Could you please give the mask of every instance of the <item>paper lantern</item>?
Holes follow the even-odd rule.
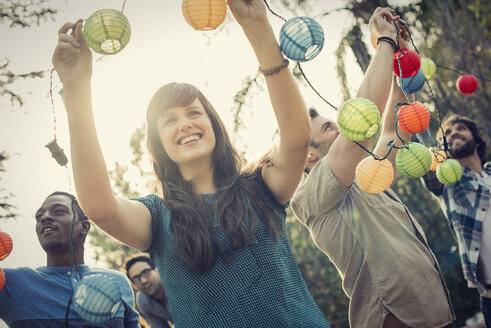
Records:
[[[362,191],[369,193],[379,193],[387,189],[392,184],[394,176],[394,171],[391,163],[388,159],[381,160],[377,160],[371,156],[369,156],[362,160],[357,166],[355,173],[355,178]]]
[[[432,155],[432,163],[430,169],[430,170],[435,171],[439,165],[445,161],[446,159],[446,155],[444,150],[436,148],[430,148],[430,151]]]
[[[3,271],[1,267],[0,270],[0,291],[2,290],[5,284],[6,279],[4,271]]]
[[[419,133],[426,130],[430,122],[430,112],[424,105],[417,101],[412,103],[412,104],[401,106],[398,113],[399,118],[398,123],[402,130],[410,134],[414,134]]]
[[[376,33],[372,31],[370,36],[370,40],[372,45],[374,49],[377,49],[378,48],[377,41],[379,37]]]
[[[353,141],[362,141],[372,137],[378,132],[380,125],[380,114],[376,105],[368,99],[364,98],[355,98],[347,101],[339,108],[337,121],[339,129],[342,135]]]
[[[13,242],[11,238],[7,233],[0,231],[0,261],[5,259],[11,252],[13,247]]]
[[[423,70],[424,74],[424,75],[428,80],[432,78],[436,72],[436,65],[433,60],[430,59],[425,57],[426,58],[421,58],[421,69]]]
[[[397,151],[396,158],[396,166],[400,174],[407,177],[412,178],[417,178],[421,177],[426,174],[429,170],[431,166],[432,159],[430,151],[423,145],[418,143],[410,142],[408,144],[408,148],[402,148]]]
[[[294,17],[285,22],[280,31],[280,50],[290,59],[301,62],[307,61],[312,59],[322,50],[324,43],[324,33],[322,28],[314,19],[307,17]]]
[[[442,183],[448,185],[453,184],[460,180],[462,175],[463,170],[461,165],[457,161],[453,159],[448,159],[441,163],[438,167],[436,171],[437,175],[437,179]]]
[[[120,289],[115,282],[113,282],[109,276],[102,274],[94,274],[85,277],[80,281],[74,293],[73,300],[74,307],[78,314],[86,321],[97,323],[103,322],[113,317],[117,312],[122,302]]]
[[[420,69],[416,75],[412,77],[404,78],[397,78],[397,83],[400,88],[407,93],[415,93],[419,91],[423,87],[426,80],[425,77],[424,73],[422,69]]]
[[[473,93],[477,90],[478,84],[478,82],[476,78],[471,74],[467,74],[459,77],[457,81],[457,87],[458,91],[465,95],[468,95]]]
[[[182,13],[187,23],[196,30],[203,31],[216,29],[225,19],[227,11],[227,6],[225,0],[184,0],[182,3]]]
[[[394,55],[393,65],[394,73],[399,77],[401,77],[401,74],[399,70],[399,66],[398,59],[399,59],[402,72],[402,77],[405,78],[411,77],[417,74],[420,68],[421,64],[419,56],[416,51],[405,49],[397,50]]]
[[[129,22],[125,16],[119,11],[112,9],[102,9],[93,13],[87,20],[84,26],[83,33],[84,38],[88,46],[98,53],[107,55],[111,54],[115,54],[119,52],[128,44],[131,33]]]

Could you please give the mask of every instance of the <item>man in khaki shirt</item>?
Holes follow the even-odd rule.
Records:
[[[306,168],[310,173],[298,188],[291,202],[293,211],[297,217],[310,231],[315,244],[327,255],[337,268],[343,281],[343,288],[350,301],[349,316],[350,326],[371,328],[386,327],[443,327],[455,319],[447,290],[435,258],[428,245],[423,231],[409,211],[392,190],[377,194],[369,194],[362,191],[354,180],[356,165],[367,155],[363,149],[340,134],[335,123],[311,111],[312,125],[311,145]],[[372,99],[382,113],[387,102],[387,107],[383,120],[382,131],[374,153],[383,157],[388,151],[387,142],[397,140],[396,146],[401,144],[394,131],[395,121],[394,104],[407,101],[397,85],[392,73],[392,65],[394,49],[391,43],[381,40],[356,96]],[[376,34],[396,40],[396,30],[393,23],[393,11],[388,8],[377,8],[369,23]],[[407,33],[399,23],[401,47],[404,47]],[[388,157],[395,169],[395,148]],[[403,140],[410,140],[410,135],[398,131]],[[362,143],[365,147],[369,146],[370,139]]]

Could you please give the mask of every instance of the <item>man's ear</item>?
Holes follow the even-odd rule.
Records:
[[[81,234],[86,235],[87,235],[90,229],[91,225],[89,221],[87,220],[83,220],[85,221],[81,221],[82,228],[81,229]]]
[[[313,147],[309,147],[309,149],[307,157],[307,162],[306,164],[308,169],[311,170],[316,163],[320,160],[320,155],[318,151],[314,148]]]

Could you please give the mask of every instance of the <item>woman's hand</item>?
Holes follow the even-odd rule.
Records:
[[[228,0],[227,3],[233,15],[238,23],[243,27],[248,26],[253,26],[254,24],[263,23],[268,21],[266,11],[266,7],[263,0]]]
[[[410,41],[409,33],[406,29],[405,27],[407,23],[398,16],[397,16],[393,18],[396,22],[399,29],[399,47],[402,49],[408,49],[409,45],[409,39]]]
[[[82,34],[82,20],[78,20],[75,24],[71,23],[66,23],[58,30],[58,43],[53,53],[52,62],[59,77],[65,87],[82,83],[90,82],[92,71],[92,53],[86,44]]]
[[[396,30],[393,21],[396,18],[392,15],[396,12],[392,9],[387,7],[381,8],[383,7],[378,7],[374,12],[370,19],[369,24],[373,32],[377,34],[380,37],[384,36],[393,39],[395,42],[396,36]]]

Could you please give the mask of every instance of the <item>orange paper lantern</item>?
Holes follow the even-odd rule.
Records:
[[[430,148],[430,151],[432,155],[432,163],[430,169],[430,170],[435,171],[439,165],[445,161],[446,160],[446,156],[445,152],[441,149],[435,148]]]
[[[402,106],[398,113],[399,118],[398,123],[402,130],[410,134],[415,134],[426,130],[429,124],[430,120],[430,114],[428,109],[424,105],[417,101],[409,105]]]
[[[184,0],[182,3],[182,12],[187,23],[192,26],[196,30],[202,31],[215,29],[224,21],[227,11],[227,6],[225,0]]]
[[[374,49],[377,49],[378,48],[377,41],[379,37],[376,33],[372,31],[370,36],[370,40],[372,45]]]
[[[1,267],[0,270],[0,291],[2,290],[5,284],[6,279],[4,271],[3,271]]]
[[[11,238],[7,233],[0,231],[0,261],[4,259],[9,255],[12,250],[13,246],[13,243]]]
[[[362,160],[357,166],[355,174],[355,178],[362,191],[372,194],[382,192],[385,190],[392,184],[394,176],[394,171],[391,163],[388,159],[381,160],[377,160],[371,156],[369,156]]]

